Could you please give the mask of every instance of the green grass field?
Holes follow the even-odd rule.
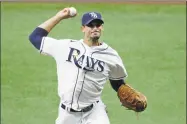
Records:
[[[93,10],[100,11],[103,15],[105,22],[104,28],[105,28],[102,39],[118,51],[124,62],[129,75],[127,82],[147,96],[148,102],[148,108],[143,113],[139,114],[139,119],[136,118],[136,114],[121,107],[115,92],[111,88],[109,83],[106,84],[102,97],[108,108],[111,124],[186,124],[186,79],[186,47],[185,39],[186,41],[185,5],[146,5],[92,4],[64,4],[58,3],[54,4],[46,3],[2,3],[1,8],[1,67],[1,124],[54,124],[57,114],[57,108],[59,103],[59,99],[57,95],[57,82],[55,61],[50,57],[40,55],[34,47],[28,42],[28,36],[33,30],[37,26],[47,19],[54,15],[59,10],[67,6],[74,6],[78,9],[79,14],[76,18],[67,20],[61,23],[51,32],[49,36],[57,38],[66,38],[81,39],[83,35],[80,30],[80,22],[81,16],[84,12]]]

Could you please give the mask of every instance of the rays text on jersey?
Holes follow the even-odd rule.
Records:
[[[66,61],[72,62],[73,61],[75,65],[79,68],[83,68],[84,70],[91,71],[97,71],[102,72],[104,69],[105,62],[101,61],[91,57],[84,55],[84,54],[79,57],[80,51],[80,50],[74,48],[70,48],[69,55],[68,54],[68,59]]]

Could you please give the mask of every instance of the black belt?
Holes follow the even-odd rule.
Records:
[[[86,112],[90,111],[93,107],[93,104],[89,105],[91,106],[86,107],[79,111],[75,110],[71,108],[66,107],[64,104],[61,104],[61,107],[65,110],[72,112]],[[97,103],[99,102],[98,100]]]

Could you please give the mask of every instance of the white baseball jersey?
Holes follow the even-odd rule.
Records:
[[[61,99],[61,103],[65,104],[66,106],[74,109],[75,110],[79,110],[92,104],[100,99],[104,84],[105,84],[108,79],[116,80],[123,79],[127,77],[127,73],[122,61],[117,52],[105,43],[104,42],[99,46],[94,46],[90,47],[81,40],[77,40],[65,39],[59,40],[48,37],[43,37],[40,52],[52,56],[56,61],[57,68],[58,84],[58,94]]]

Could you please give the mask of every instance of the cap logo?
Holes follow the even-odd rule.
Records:
[[[97,14],[93,12],[89,13],[89,15],[93,18],[97,18]]]

